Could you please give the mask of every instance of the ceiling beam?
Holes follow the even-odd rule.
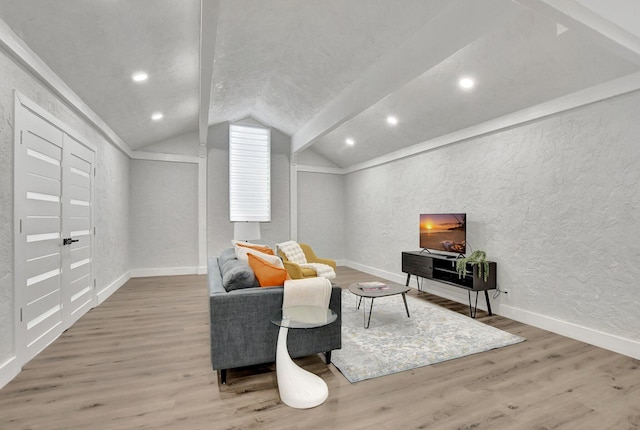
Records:
[[[201,149],[201,155],[206,154],[206,149],[203,153],[202,148],[206,148],[208,133],[208,123],[213,73],[219,10],[220,0],[201,0],[201,18],[200,41],[200,62],[199,105],[199,141]]]
[[[292,136],[292,153],[301,152],[320,138],[381,100],[394,91],[415,79],[476,39],[489,30],[495,28],[496,24],[513,16],[520,8],[509,0],[456,0],[448,3],[440,13],[426,23],[395,49],[385,54],[377,61],[359,78],[346,88],[329,104]]]
[[[575,0],[516,0],[516,2],[572,30],[576,31],[607,49],[636,64],[640,65],[640,38],[632,33],[624,29],[622,23],[612,22]]]

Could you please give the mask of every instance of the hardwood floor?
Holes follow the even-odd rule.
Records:
[[[327,403],[309,410],[294,410],[279,402],[274,364],[228,371],[228,385],[221,386],[209,363],[208,306],[205,275],[132,279],[98,308],[92,310],[26,366],[23,371],[0,392],[0,429],[367,429],[640,429],[640,361],[500,317],[477,312],[479,321],[528,338],[525,343],[350,385],[333,365],[325,366],[318,355],[297,360],[300,365],[321,376],[330,387]],[[354,281],[378,279],[340,266],[336,282],[344,288]],[[466,306],[414,290],[410,294],[466,315]]]

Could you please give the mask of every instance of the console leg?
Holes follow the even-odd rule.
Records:
[[[486,300],[488,312],[489,317],[490,316],[492,316],[492,311],[490,303],[488,291],[486,289],[484,292]]]
[[[476,290],[476,296],[475,307],[472,306],[471,291],[468,291],[469,305],[470,313],[470,317],[472,318],[476,318],[477,310],[478,293]]]
[[[468,291],[469,301],[470,316],[473,318],[476,318],[477,310],[477,304],[479,292],[476,292],[476,296],[475,307],[472,306],[471,293],[472,292]],[[488,315],[493,316],[489,297],[488,291],[484,290],[485,299],[486,299]]]

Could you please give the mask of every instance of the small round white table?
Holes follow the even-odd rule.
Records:
[[[328,398],[328,388],[326,383],[318,376],[299,367],[290,357],[287,346],[287,335],[289,329],[311,329],[321,327],[336,321],[338,315],[330,309],[313,306],[294,306],[283,308],[270,319],[272,323],[280,327],[277,343],[276,358],[276,369],[279,392],[282,402],[291,407],[301,409],[311,408],[321,404]]]

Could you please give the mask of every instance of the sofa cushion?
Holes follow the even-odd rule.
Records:
[[[227,261],[220,266],[222,275],[223,286],[227,292],[238,289],[249,288],[258,286],[256,278],[252,269],[248,266],[249,265],[234,258]]]
[[[219,265],[222,269],[222,267],[227,261],[231,260],[236,259],[236,255],[235,250],[234,248],[226,248],[221,254],[218,260],[219,260]]]
[[[286,269],[273,264],[259,257],[252,253],[248,253],[248,262],[256,277],[261,287],[279,286],[283,286],[285,281],[291,279]]]

